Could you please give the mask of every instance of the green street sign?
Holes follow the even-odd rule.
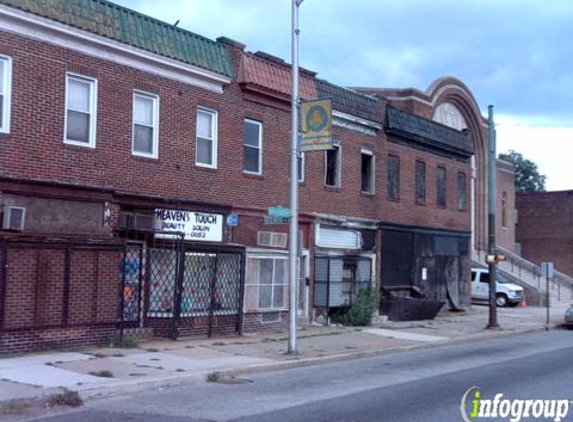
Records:
[[[265,217],[264,218],[264,225],[282,225],[289,224],[290,220],[290,217],[281,217],[271,216],[267,216]]]
[[[290,209],[279,205],[277,206],[269,206],[268,209],[268,215],[274,217],[291,217],[292,213]]]

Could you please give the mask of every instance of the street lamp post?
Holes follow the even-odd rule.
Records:
[[[297,291],[298,273],[297,269],[298,253],[298,181],[297,172],[299,148],[299,77],[298,54],[298,37],[299,33],[298,22],[298,9],[303,0],[292,0],[292,31],[291,35],[292,57],[291,82],[291,117],[292,121],[291,134],[290,163],[290,202],[291,216],[289,228],[289,327],[288,354],[297,354]]]
[[[496,301],[497,285],[497,264],[495,259],[496,253],[496,170],[496,136],[494,122],[493,105],[488,106],[488,202],[488,252],[489,258],[488,262],[489,272],[489,317],[488,328],[498,328]]]

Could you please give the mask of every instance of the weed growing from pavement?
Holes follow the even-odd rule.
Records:
[[[127,337],[122,338],[124,339],[117,339],[112,342],[111,347],[125,349],[138,348],[139,346],[138,342],[135,339]]]
[[[216,383],[214,382],[219,382],[221,378],[221,374],[218,372],[212,372],[208,374],[207,373],[206,380],[207,382],[211,382]]]
[[[68,389],[64,389],[63,392],[59,393],[53,395],[48,398],[48,403],[49,407],[60,406],[79,407],[83,405],[83,401],[77,391],[70,390]]]
[[[87,373],[90,375],[98,377],[107,378],[114,378],[114,373],[108,370],[101,370],[99,371],[94,371]]]
[[[5,416],[21,414],[31,406],[30,401],[20,400],[11,400],[6,402],[0,403],[0,416]]]

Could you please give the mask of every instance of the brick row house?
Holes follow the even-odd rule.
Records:
[[[3,212],[3,229],[0,233],[0,352],[85,344],[110,341],[119,327],[175,338],[180,335],[222,335],[253,331],[286,329],[288,301],[287,226],[263,224],[269,206],[289,206],[290,66],[279,58],[260,52],[247,52],[244,44],[222,37],[214,41],[103,0],[75,0],[64,2],[38,2],[31,0],[0,0],[0,200]],[[485,245],[485,125],[469,88],[455,78],[438,79],[427,91],[367,88],[347,89],[322,80],[313,72],[301,68],[301,99],[332,98],[336,145],[332,150],[304,154],[299,157],[300,233],[299,316],[310,320],[349,305],[360,286],[416,286],[423,294],[455,308],[468,306],[471,249]]]

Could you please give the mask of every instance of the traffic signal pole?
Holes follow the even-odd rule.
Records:
[[[489,320],[487,328],[495,328],[499,327],[497,316],[497,306],[496,302],[497,286],[497,261],[494,257],[496,256],[496,175],[497,168],[496,165],[496,137],[493,113],[493,107],[491,104],[488,108],[488,190],[488,257],[489,279]]]

